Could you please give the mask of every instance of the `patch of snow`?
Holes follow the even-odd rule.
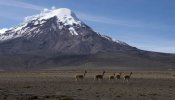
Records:
[[[37,25],[41,23],[39,21],[35,21],[34,24],[35,25]]]
[[[72,35],[78,35],[78,34],[73,27],[70,27],[69,30]]]
[[[3,41],[16,38],[21,36],[22,35],[18,32],[14,33],[11,33],[13,34],[6,33],[0,36],[0,41]]]
[[[2,28],[4,29],[0,29],[0,35],[4,34],[8,29],[6,28]]]
[[[27,24],[28,23],[23,23],[25,24],[22,24],[14,28],[14,30],[15,32],[20,30],[26,26]]]
[[[104,35],[100,35],[103,37],[107,39],[108,40],[113,41],[111,37]]]
[[[45,20],[44,20],[39,23],[42,24],[46,22]]]
[[[101,35],[100,33],[96,33],[98,34],[104,38],[110,41],[118,43],[124,45],[128,45],[128,44],[122,41],[117,40],[105,35]]]
[[[124,45],[128,45],[128,44],[122,41],[118,40],[112,39],[114,42]]]
[[[13,37],[12,33],[11,35],[5,36],[4,35],[0,37],[0,41],[8,40],[9,39],[13,38]]]
[[[58,26],[60,30],[64,27],[60,25]]]

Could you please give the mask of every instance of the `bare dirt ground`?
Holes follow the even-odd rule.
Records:
[[[101,74],[103,70],[95,70],[89,69],[87,74],[84,80],[75,81],[75,74],[81,74],[85,71],[81,70],[60,70],[36,71],[4,72],[0,72],[0,100],[175,100],[175,71],[133,71],[132,70],[133,74],[129,83],[123,83],[123,80],[108,80],[109,75],[112,75],[113,72],[122,72],[129,73],[130,71],[107,70],[104,76],[104,80],[98,81],[93,80],[95,74]]]

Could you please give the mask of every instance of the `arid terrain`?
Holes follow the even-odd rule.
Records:
[[[132,70],[133,73],[129,82],[123,82],[123,79],[117,80],[108,80],[109,75],[111,75],[115,72],[124,72],[128,74],[132,71],[123,71],[108,69],[104,75],[104,80],[94,80],[94,76],[97,74],[101,74],[103,70],[93,69],[87,69],[87,73],[84,80],[75,81],[75,74],[83,74],[84,69],[77,70],[73,69],[59,69],[57,70],[53,70],[31,71],[20,71],[16,72],[12,71],[11,72],[1,71],[0,74],[0,100],[175,100],[175,71],[160,71],[156,70],[152,71],[148,70],[146,71],[136,70]]]

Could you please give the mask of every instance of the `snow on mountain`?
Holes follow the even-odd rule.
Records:
[[[2,28],[4,29],[0,29],[0,35],[5,33],[8,29],[6,28]]]
[[[122,41],[118,40],[115,39],[105,35],[101,35],[100,33],[96,33],[98,34],[102,37],[110,41],[118,43],[124,45],[128,45],[128,44]]]
[[[27,27],[28,23],[31,23],[36,26],[39,25],[41,25],[47,22],[48,19],[55,17],[57,17],[57,23],[62,23],[62,27],[61,25],[58,26],[60,30],[61,29],[65,26],[68,25],[70,26],[69,30],[72,35],[78,35],[78,34],[74,28],[73,25],[77,25],[81,26],[83,24],[70,9],[65,8],[61,8],[59,9],[52,9],[50,10],[46,9],[39,14],[31,16],[26,17],[23,23],[22,23],[18,26],[8,29],[4,29],[0,30],[0,41],[3,41],[15,38],[20,37],[27,34],[23,34],[23,33],[36,29],[37,27],[32,29]],[[53,28],[56,29],[56,26],[52,25]],[[5,33],[5,31],[10,31],[7,33]]]
[[[70,27],[69,30],[72,35],[78,35],[78,34],[73,27]]]
[[[21,25],[20,25],[16,27],[7,29],[5,32],[0,34],[0,43],[2,41],[6,41],[7,40],[16,38],[22,36],[22,30],[23,32],[22,28],[26,26],[28,24],[23,24]]]
[[[25,18],[25,22],[28,22],[32,20],[37,20],[39,21],[35,24],[41,23],[48,19],[56,16],[58,18],[58,22],[61,22],[65,25],[71,25],[76,24],[81,25],[81,22],[71,10],[67,8],[61,8],[59,9],[45,10],[41,12],[41,13],[37,15],[31,16]]]
[[[57,18],[56,23],[58,23],[58,25],[53,24],[52,23],[50,27],[48,27],[49,31],[51,29],[57,30],[61,30],[66,27],[68,26],[68,30],[71,35],[78,35],[82,33],[78,33],[75,27],[86,27],[86,25],[76,17],[76,15],[71,10],[67,8],[63,8],[55,9],[52,8],[51,10],[47,9],[45,9],[39,14],[31,16],[26,17],[24,20],[24,22],[19,25],[15,27],[13,27],[9,29],[1,29],[0,32],[0,42],[3,41],[10,40],[8,39],[13,39],[19,37],[25,36],[32,37],[40,33],[42,33],[43,30],[40,30],[40,27],[44,25],[48,20],[55,17]],[[102,37],[109,40],[110,41],[118,43],[123,45],[127,45],[127,44],[121,41],[117,40],[115,40],[109,37],[104,35],[100,35],[100,34],[96,32],[98,34]],[[32,24],[32,27],[29,25]]]

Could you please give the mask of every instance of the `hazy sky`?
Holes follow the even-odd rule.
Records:
[[[153,51],[164,52],[175,53],[175,0],[0,0],[0,28],[9,28],[15,26],[21,23],[24,19],[24,17],[34,15],[40,13],[45,7],[50,9],[53,5],[57,8],[69,8],[75,12],[78,17],[88,25],[90,26],[96,31],[109,36],[115,39],[117,39],[125,42],[132,46],[134,46],[141,49]]]

